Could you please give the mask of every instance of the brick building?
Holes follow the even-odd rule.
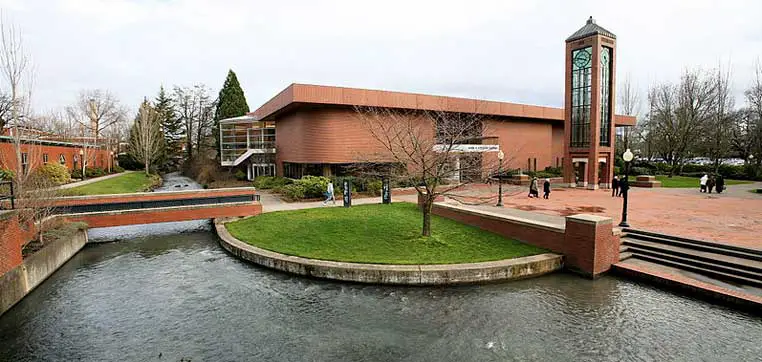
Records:
[[[614,168],[599,165],[613,163],[614,127],[635,125],[635,117],[614,115],[614,72],[615,50],[613,34],[598,26],[591,20],[567,40],[567,71],[565,108],[558,108],[443,96],[316,85],[292,84],[254,111],[244,116],[221,121],[221,165],[226,166],[245,166],[249,179],[261,175],[278,175],[297,178],[303,175],[330,175],[339,172],[343,166],[361,161],[361,155],[381,152],[381,146],[364,126],[354,107],[361,106],[412,110],[478,114],[483,116],[486,132],[480,136],[509,154],[507,168],[537,171],[550,167],[564,167],[565,182],[585,187],[607,187]],[[572,68],[572,56],[580,57],[580,47],[590,56],[587,63],[578,62],[584,69]],[[602,53],[591,51],[605,46],[608,67],[597,66]],[[592,87],[590,82],[607,86]],[[587,78],[578,81],[579,73]],[[496,157],[494,152],[483,157]],[[579,103],[580,95],[586,97]],[[591,142],[593,137],[601,142]],[[572,110],[577,111],[572,118]]]
[[[13,137],[7,136],[0,136],[0,168],[16,171],[20,169],[25,172],[29,172],[42,165],[49,163],[59,163],[65,165],[70,171],[75,169],[80,170],[82,166],[82,159],[86,159],[86,167],[96,167],[107,169],[115,164],[112,153],[105,145],[95,146],[84,143],[68,142],[29,138],[22,138],[21,145],[21,167],[19,168],[15,150]]]

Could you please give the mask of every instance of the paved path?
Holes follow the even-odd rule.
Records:
[[[121,176],[127,174],[132,173],[137,171],[124,171],[124,172],[93,178],[82,181],[75,182],[55,187],[56,188],[52,188],[60,190],[63,189],[68,189],[89,184]]]
[[[264,191],[258,191],[260,194],[260,201],[263,207],[263,212],[268,212],[305,209],[324,207],[343,207],[343,201],[338,198],[335,204],[330,203],[325,206],[322,201],[304,202],[297,202],[291,203],[282,201],[278,196],[267,191],[263,190]],[[379,204],[381,203],[381,197],[371,197],[369,198],[360,198],[352,200],[352,205]],[[401,195],[393,198],[393,201],[417,202],[417,195]]]

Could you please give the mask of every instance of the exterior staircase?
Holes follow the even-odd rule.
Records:
[[[665,267],[680,271],[699,279],[724,283],[746,289],[760,290],[762,286],[762,250],[758,250],[667,235],[632,229],[624,229],[621,236],[620,257],[619,263],[615,265],[639,264],[654,265],[654,267]]]

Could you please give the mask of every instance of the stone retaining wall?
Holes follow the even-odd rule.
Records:
[[[87,242],[87,230],[80,230],[75,233],[73,237],[67,240],[58,240],[49,244],[26,259],[19,265],[4,274],[0,275],[0,316],[28,294],[80,250]]]
[[[520,258],[480,263],[424,265],[392,265],[353,263],[318,260],[286,255],[259,248],[236,239],[227,230],[224,225],[225,220],[215,219],[215,229],[220,239],[221,246],[229,252],[244,260],[273,269],[305,276],[327,279],[365,283],[407,285],[443,285],[513,280],[541,275],[555,271],[563,267],[562,255],[550,253]]]

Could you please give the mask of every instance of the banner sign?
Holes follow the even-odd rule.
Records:
[[[390,184],[389,179],[385,177],[382,181],[382,203],[385,204],[390,204],[391,202],[391,195]]]
[[[343,201],[344,207],[350,207],[351,205],[351,182],[348,180],[344,180],[343,183]]]
[[[451,152],[499,152],[499,145],[483,144],[454,144],[450,149]],[[438,144],[433,147],[433,151],[440,152],[447,151],[449,145]]]

